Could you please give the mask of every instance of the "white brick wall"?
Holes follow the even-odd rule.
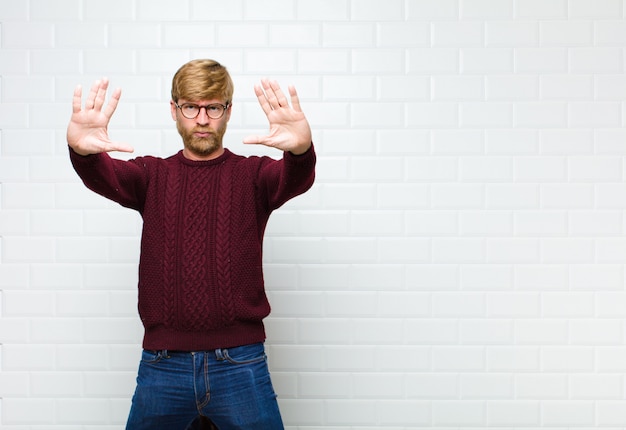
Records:
[[[265,75],[297,86],[313,129],[320,162],[315,187],[274,214],[268,229],[265,249],[266,279],[274,313],[267,321],[270,363],[288,429],[345,429],[626,428],[626,302],[625,279],[626,249],[626,82],[625,78],[626,0],[269,0],[157,0],[0,0],[0,428],[8,430],[123,429],[132,394],[142,332],[136,313],[135,292],[140,217],[85,190],[69,165],[64,137],[73,87],[106,75],[125,92],[110,129],[113,138],[133,143],[137,154],[168,155],[181,147],[167,105],[171,76],[182,63],[197,57],[212,57],[229,66],[236,83],[234,109],[226,144],[237,153],[278,155],[267,149],[240,145],[242,136],[266,129],[251,86]]]

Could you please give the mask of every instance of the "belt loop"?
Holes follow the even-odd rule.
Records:
[[[225,358],[222,349],[216,349],[215,352],[216,357],[217,361],[223,361]]]
[[[170,357],[168,353],[168,350],[165,349],[164,351],[163,349],[161,353],[163,358],[169,359]]]

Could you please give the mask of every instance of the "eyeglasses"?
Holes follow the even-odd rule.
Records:
[[[219,103],[202,106],[196,104],[190,103],[185,103],[181,105],[176,104],[175,102],[175,106],[180,109],[183,116],[188,119],[195,119],[199,114],[202,108],[204,108],[208,117],[211,119],[219,119],[222,117],[229,106],[229,104],[224,105]]]

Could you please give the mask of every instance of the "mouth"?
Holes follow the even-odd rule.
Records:
[[[209,131],[196,131],[193,133],[195,137],[200,138],[207,138],[211,136],[213,134]]]

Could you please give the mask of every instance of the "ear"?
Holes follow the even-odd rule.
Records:
[[[232,103],[230,103],[226,111],[226,121],[227,123],[230,119],[231,114],[232,110]]]
[[[172,119],[175,121],[177,121],[177,108],[175,103],[172,99],[170,102],[170,104]]]

